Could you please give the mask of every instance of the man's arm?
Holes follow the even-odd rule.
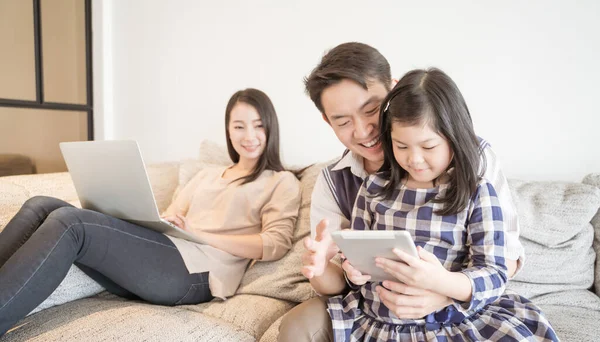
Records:
[[[340,264],[339,258],[334,258],[339,250],[331,238],[330,232],[342,229],[342,227],[349,227],[349,222],[342,213],[332,193],[325,180],[322,171],[317,178],[312,194],[310,219],[311,223],[311,237],[304,240],[306,251],[303,257],[303,267],[302,272],[309,280],[313,288],[317,293],[325,295],[335,295],[340,293],[345,289],[346,284]]]
[[[494,187],[503,212],[504,226],[506,234],[506,265],[508,269],[507,273],[510,278],[522,268],[524,260],[524,250],[519,240],[520,231],[516,208],[509,188],[507,180],[502,171],[496,155],[489,145],[484,150],[487,164],[484,176]]]

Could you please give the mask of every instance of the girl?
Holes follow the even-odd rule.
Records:
[[[421,258],[412,257],[401,251],[393,250],[403,263],[393,263],[379,257],[375,264],[407,285],[438,293],[454,300],[448,306],[421,319],[401,319],[380,303],[380,286],[390,289],[390,284],[367,282],[370,276],[362,274],[344,260],[343,268],[352,289],[348,295],[332,297],[327,303],[336,341],[391,341],[410,340],[415,341],[436,340],[440,341],[527,340],[557,340],[555,332],[537,307],[520,295],[503,293],[507,279],[505,260],[505,236],[501,209],[493,186],[481,177],[483,169],[481,155],[486,143],[475,136],[469,111],[460,92],[453,81],[439,69],[411,71],[405,75],[383,101],[380,124],[385,161],[379,172],[368,177],[362,186],[354,206],[352,217],[352,229],[371,229],[376,230],[403,229],[411,232]]]
[[[292,173],[284,170],[280,160],[278,123],[275,110],[268,96],[257,89],[247,89],[233,94],[227,106],[225,120],[228,151],[234,164],[228,167],[206,168],[199,172],[177,197],[165,213],[166,218],[180,227],[196,234],[204,243],[198,244],[168,236],[97,212],[75,208],[62,200],[46,197],[35,197],[28,200],[0,234],[0,336],[49,296],[60,283],[73,263],[111,292],[124,297],[141,299],[155,304],[166,305],[195,304],[208,301],[214,297],[225,298],[234,294],[250,259],[271,260],[279,259],[290,249],[294,226],[300,203],[299,183]]]

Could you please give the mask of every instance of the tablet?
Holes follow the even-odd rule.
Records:
[[[381,257],[392,260],[400,260],[392,251],[393,247],[401,250],[413,256],[418,257],[417,251],[411,235],[406,231],[378,231],[368,230],[364,231],[354,230],[343,230],[330,233],[332,237],[340,249],[351,265],[365,275],[371,275],[370,282],[379,282],[385,280],[399,281],[381,269],[375,266],[375,257]]]

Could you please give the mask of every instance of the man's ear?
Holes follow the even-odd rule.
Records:
[[[391,84],[391,88],[389,89],[393,89],[398,82],[400,80],[393,78]]]
[[[322,118],[327,124],[331,125],[327,117],[323,112],[322,114]]]

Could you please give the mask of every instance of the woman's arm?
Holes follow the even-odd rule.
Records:
[[[186,215],[189,208],[190,203],[200,183],[202,178],[205,173],[204,170],[201,170],[189,181],[177,195],[167,209],[162,213],[161,217],[166,219],[167,217],[174,218],[178,215]]]
[[[231,254],[239,257],[253,259],[263,259],[263,242],[260,234],[240,235],[232,235],[218,234],[203,232],[194,233],[203,243]]]
[[[276,260],[282,257],[291,247],[294,226],[298,213],[300,202],[300,195],[298,182],[294,175],[289,172],[280,172],[275,177],[272,190],[267,189],[270,193],[269,198],[260,210],[262,224],[261,233],[240,235],[211,233],[196,229],[190,229],[186,217],[180,214],[165,218],[185,230],[192,231],[198,237],[201,242],[239,257],[263,260]],[[249,208],[240,208],[240,212],[243,216]]]

